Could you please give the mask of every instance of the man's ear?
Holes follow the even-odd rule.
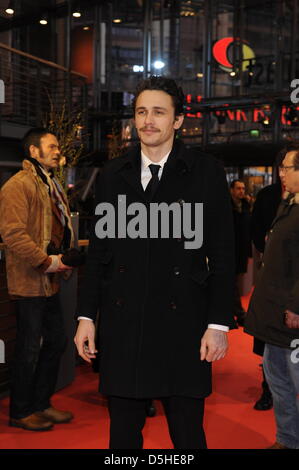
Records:
[[[181,126],[184,120],[184,115],[182,114],[175,116],[174,125],[174,129],[179,129]]]
[[[30,154],[31,157],[35,158],[39,155],[38,152],[38,148],[34,145],[33,144],[29,146],[29,150]]]

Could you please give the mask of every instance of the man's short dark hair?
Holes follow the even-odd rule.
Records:
[[[50,132],[48,129],[44,128],[32,128],[25,134],[23,138],[21,143],[23,151],[26,157],[30,157],[30,146],[33,145],[39,148],[40,148],[40,141],[42,137],[48,134],[53,134],[53,132]]]
[[[294,165],[296,170],[299,170],[299,142],[295,141],[291,141],[283,148],[281,152],[282,158],[280,164],[288,152],[295,152],[294,158],[293,159],[293,163]]]
[[[230,187],[232,190],[237,182],[244,184],[245,184],[244,181],[243,181],[240,179],[235,179],[230,183]]]
[[[175,111],[175,117],[184,113],[184,95],[183,91],[181,87],[177,86],[176,82],[172,79],[160,76],[152,76],[140,82],[137,87],[132,103],[133,109],[135,113],[137,97],[144,91],[149,90],[154,90],[163,91],[171,96],[173,104]]]

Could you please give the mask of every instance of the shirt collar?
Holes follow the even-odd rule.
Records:
[[[163,170],[163,168],[167,160],[170,153],[170,151],[158,162],[155,163],[148,158],[141,149],[141,169],[142,171],[148,168],[149,165],[152,164],[160,165]]]

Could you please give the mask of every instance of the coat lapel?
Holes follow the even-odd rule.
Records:
[[[164,195],[169,197],[174,192],[179,193],[186,180],[185,175],[186,177],[192,167],[194,157],[190,155],[186,158],[185,148],[184,144],[180,141],[175,141],[173,148],[164,167],[161,179],[155,195],[155,199],[162,200],[164,199]]]
[[[121,176],[132,189],[140,196],[146,201],[146,197],[141,183],[141,154],[140,145],[138,145],[129,152],[124,159],[119,170],[118,170]]]

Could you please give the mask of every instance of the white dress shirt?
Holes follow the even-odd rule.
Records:
[[[159,180],[160,180],[163,172],[164,166],[167,161],[170,151],[158,162],[154,162],[145,155],[143,151],[141,151],[141,182],[144,190],[146,189],[147,185],[152,177],[152,174],[149,165],[152,164],[160,165],[161,168],[159,169],[158,176]],[[208,324],[208,328],[215,329],[228,332],[230,328],[224,325],[212,324]],[[80,316],[77,320],[86,319],[92,321],[92,319],[85,317]]]

